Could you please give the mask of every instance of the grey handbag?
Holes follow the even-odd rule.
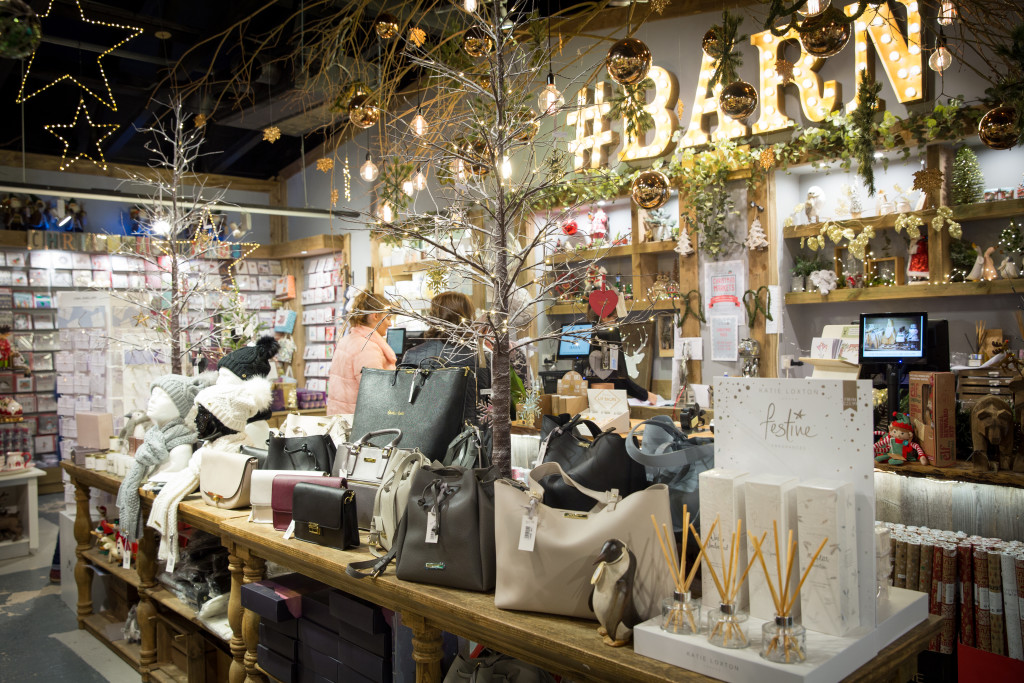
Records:
[[[714,441],[710,439],[687,437],[667,415],[659,415],[637,424],[630,432],[626,440],[626,450],[631,459],[645,467],[648,481],[653,484],[660,483],[668,485],[674,530],[678,533],[682,532],[682,510],[685,503],[693,521],[699,518],[699,473],[714,468]],[[643,441],[638,446],[637,431],[643,426]]]
[[[430,461],[414,449],[409,450],[399,449],[397,445],[402,438],[402,432],[398,429],[382,429],[365,433],[355,442],[342,444],[336,457],[332,476],[348,479],[348,487],[356,493],[359,529],[371,530],[373,513],[378,489],[398,462],[400,455],[418,454],[424,464]],[[371,439],[389,435],[393,437],[384,447],[373,446]]]
[[[490,467],[491,462],[491,452],[492,442],[489,430],[482,430],[473,424],[468,426],[450,443],[443,461],[444,466],[454,466],[472,468]]]
[[[508,656],[494,653],[477,658],[468,659],[460,655],[455,658],[442,683],[554,683],[555,679],[551,674],[535,666]]]

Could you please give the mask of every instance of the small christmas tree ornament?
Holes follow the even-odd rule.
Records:
[[[356,94],[349,102],[348,106],[349,118],[352,123],[359,128],[364,129],[370,128],[376,124],[380,117],[380,111],[367,94]]]
[[[813,57],[820,58],[827,58],[838,54],[849,42],[852,35],[852,23],[845,20],[842,11],[831,5],[827,10],[816,16],[807,18],[798,29],[799,41],[804,52]]]
[[[652,63],[652,55],[647,45],[638,39],[632,38],[626,38],[616,42],[609,50],[606,61],[606,66],[609,76],[620,85],[637,85],[647,77]]]
[[[951,183],[951,200],[954,205],[970,204],[978,202],[982,196],[984,184],[983,177],[975,153],[968,147],[964,146],[957,151],[953,164]]]
[[[774,167],[776,160],[776,156],[774,148],[770,147],[762,149],[759,156],[759,161],[762,169],[769,170]]]
[[[724,45],[722,39],[720,30],[716,27],[712,27],[705,32],[702,41],[702,48],[703,52],[714,59],[720,59],[724,52]]]
[[[399,30],[399,26],[397,18],[388,13],[381,13],[376,19],[374,23],[374,27],[377,34],[381,39],[389,40],[398,34]]]
[[[758,101],[757,91],[752,85],[744,81],[734,81],[724,87],[719,97],[719,102],[722,112],[733,119],[739,120],[746,119],[755,111]]]
[[[759,217],[755,217],[749,229],[748,234],[744,242],[745,246],[750,250],[757,250],[767,248],[769,244],[765,232],[759,219]]]
[[[786,85],[792,82],[793,80],[795,64],[792,62],[784,58],[780,58],[776,60],[775,69],[776,73],[781,81],[782,85]]]
[[[281,135],[280,127],[274,126],[268,126],[262,130],[262,139],[267,142],[273,143],[280,139]]]
[[[979,136],[984,144],[993,149],[1000,150],[1010,149],[1017,144],[1020,137],[1021,131],[1017,124],[1017,112],[1013,107],[1001,106],[993,109],[986,113],[979,124]]]
[[[639,174],[634,180],[631,186],[631,196],[638,206],[645,209],[657,209],[664,205],[669,198],[670,190],[670,184],[667,176],[659,171],[648,170]]]
[[[494,43],[492,39],[484,30],[477,26],[473,26],[467,30],[463,38],[462,44],[462,48],[470,57],[477,58],[483,57],[491,53],[494,48]]]
[[[674,251],[682,256],[689,256],[694,254],[695,252],[689,232],[685,228],[680,230],[678,241]]]

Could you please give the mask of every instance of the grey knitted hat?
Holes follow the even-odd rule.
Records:
[[[151,383],[151,389],[158,387],[165,391],[173,401],[179,413],[179,417],[184,418],[189,411],[199,390],[209,383],[205,381],[200,382],[195,378],[186,377],[181,375],[169,374],[158,378]]]

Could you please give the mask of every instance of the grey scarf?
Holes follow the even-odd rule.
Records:
[[[198,440],[196,431],[187,427],[182,419],[177,418],[160,427],[153,427],[146,431],[144,440],[136,452],[133,465],[122,482],[117,497],[117,505],[120,511],[120,520],[121,530],[131,540],[137,540],[143,533],[140,505],[139,488],[150,469],[167,461],[171,450],[180,445],[192,445]]]

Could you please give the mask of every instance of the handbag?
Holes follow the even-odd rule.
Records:
[[[300,482],[295,485],[293,506],[294,534],[296,538],[319,545],[343,550],[359,546],[359,535],[356,520],[356,499],[353,491],[317,485],[312,483]]]
[[[555,683],[554,677],[549,673],[533,665],[502,654],[493,653],[479,658],[467,659],[460,655],[456,656],[442,683]]]
[[[490,431],[481,429],[475,425],[469,424],[449,445],[442,463],[446,466],[453,466],[471,468],[485,468],[491,466],[491,455],[492,441]]]
[[[667,415],[660,415],[639,423],[631,430],[626,441],[626,449],[631,459],[645,467],[647,480],[652,483],[660,483],[668,486],[674,531],[682,533],[682,511],[685,503],[693,521],[699,518],[699,473],[714,468],[714,439],[688,438]],[[638,443],[637,430],[644,426],[642,443]]]
[[[561,466],[562,471],[580,487],[601,491],[616,489],[624,497],[648,487],[644,467],[627,456],[624,437],[612,432],[604,432],[594,423],[578,415],[570,419],[568,415],[543,417],[541,443],[536,464],[555,462]],[[556,475],[547,477],[540,482],[545,491],[545,502],[552,507],[583,512],[590,510],[594,501]],[[584,424],[593,436],[592,441],[578,438],[574,429]]]
[[[270,436],[268,440],[268,455],[263,469],[332,472],[337,449],[332,439],[323,433],[304,437],[294,437]]]
[[[369,539],[371,553],[379,557],[391,549],[398,527],[405,513],[414,473],[430,462],[418,451],[400,451],[388,461],[388,469],[382,483],[376,488],[373,500],[372,516],[369,523]],[[353,487],[358,498],[360,492],[370,489],[354,483]]]
[[[272,492],[274,478],[279,475],[296,475],[294,470],[263,470],[257,469],[252,474],[251,480],[250,501],[252,508],[249,518],[249,522],[269,524],[273,522]],[[322,476],[326,476],[325,472]]]
[[[623,498],[616,491],[600,492],[585,488],[572,480],[556,462],[544,464],[530,472],[528,486],[511,479],[500,479],[495,486],[495,540],[497,555],[497,574],[495,605],[499,608],[531,611],[594,619],[594,614],[588,606],[594,561],[606,541],[613,538],[623,541],[637,559],[633,600],[642,621],[659,614],[662,599],[672,594],[673,585],[649,518],[667,521],[670,517],[668,489],[664,484],[657,484]],[[592,509],[584,513],[555,508],[546,503],[547,493],[540,481],[553,474],[593,501]],[[520,550],[521,536],[525,547],[532,543],[532,550]]]
[[[268,469],[264,466],[267,456],[268,458],[268,449],[256,446],[242,445],[239,452],[240,452],[250,457],[255,457],[257,460],[257,470],[263,470]]]
[[[350,428],[349,421],[343,415],[325,416],[301,415],[297,413],[289,413],[280,428],[280,436],[289,437],[298,437],[325,434],[331,437],[332,441],[337,445],[348,441]]]
[[[234,509],[248,507],[250,503],[251,476],[256,467],[257,459],[238,452],[233,452],[205,447],[200,463],[200,491],[205,504],[223,509]]]
[[[349,564],[345,571],[352,577],[380,576],[397,555],[396,575],[399,579],[460,589],[487,592],[494,588],[496,575],[494,483],[499,474],[497,468],[472,469],[427,465],[413,474],[412,489],[404,518],[399,527],[396,540],[388,554],[377,560]]]
[[[287,529],[293,518],[293,511],[294,489],[298,483],[307,483],[337,489],[346,488],[344,479],[313,474],[292,473],[287,475],[278,475],[274,477],[272,485],[272,514],[274,529],[283,531]]]
[[[472,416],[465,415],[466,393],[471,370],[463,367],[432,369],[404,366],[400,366],[394,370],[364,368],[361,377],[351,432],[355,434],[365,434],[373,429],[391,428],[401,430],[405,448],[418,448],[431,460],[441,460],[452,440],[461,432],[464,421]]]
[[[343,444],[341,457],[336,458],[334,476],[346,477],[349,487],[356,492],[359,514],[359,525],[361,529],[371,530],[372,523],[378,490],[381,484],[389,475],[389,469],[395,467],[407,455],[415,457],[421,465],[430,462],[419,450],[398,449],[397,445],[403,436],[400,429],[383,429],[366,433],[356,442]],[[395,437],[383,447],[372,446],[371,439],[392,433]]]

